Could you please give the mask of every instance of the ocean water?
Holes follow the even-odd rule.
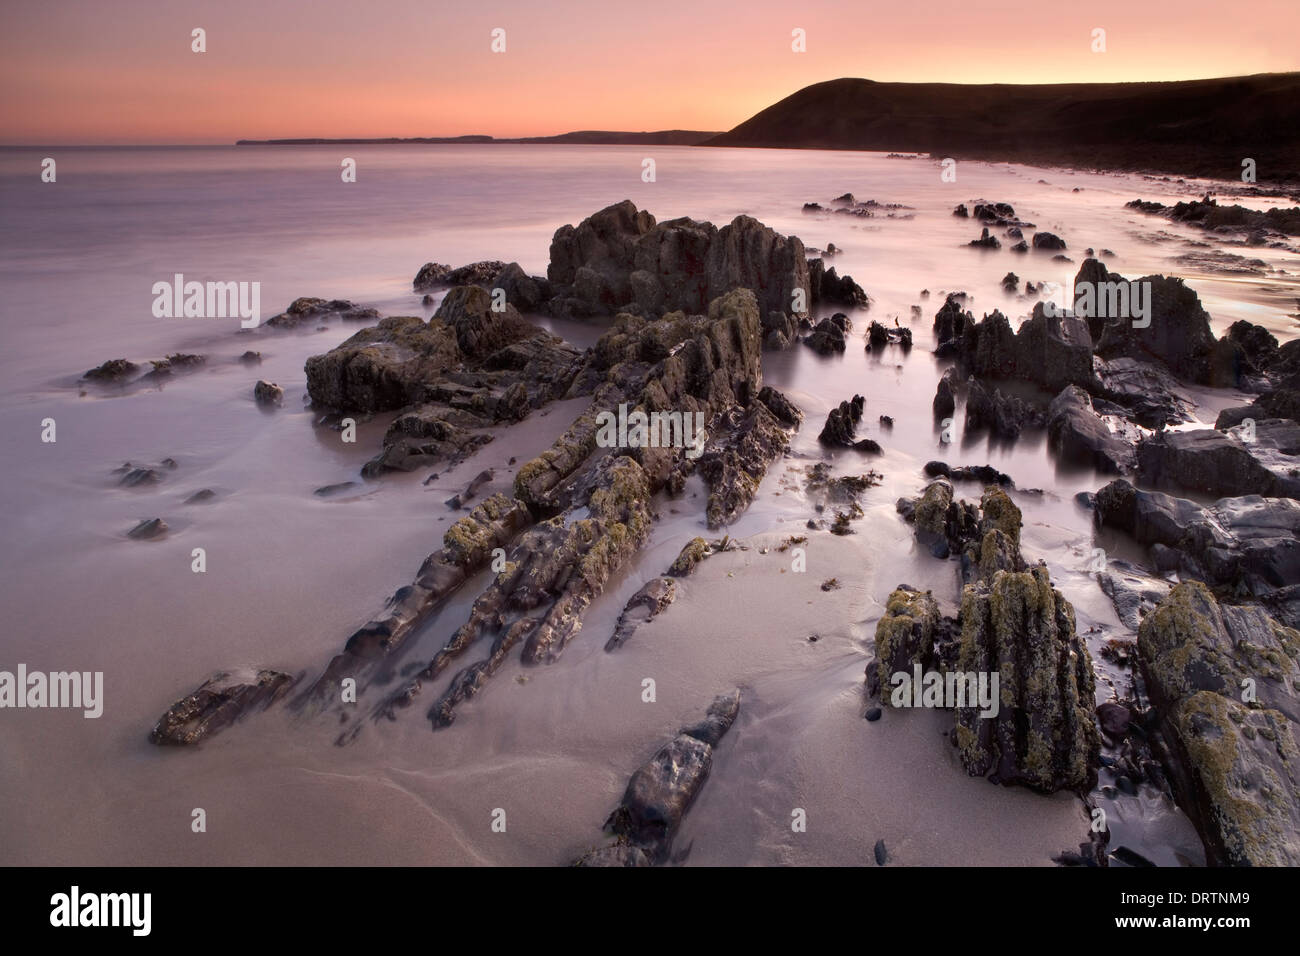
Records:
[[[1109,267],[1131,278],[1155,272],[1185,276],[1221,331],[1240,318],[1293,338],[1300,258],[1285,249],[1249,248],[1122,208],[1129,199],[1198,198],[1212,183],[961,162],[955,183],[942,183],[937,162],[875,154],[572,145],[0,150],[0,461],[0,669],[104,671],[104,716],[91,721],[72,711],[0,710],[0,863],[563,863],[595,843],[630,774],[676,729],[732,685],[747,688],[742,721],[720,748],[711,780],[683,830],[692,863],[865,863],[877,831],[906,846],[908,826],[929,834],[906,863],[1049,862],[1012,824],[1030,796],[974,781],[900,779],[890,791],[879,766],[840,778],[846,756],[866,753],[859,688],[866,649],[887,593],[903,581],[956,598],[955,567],[917,552],[893,502],[922,488],[925,461],[993,465],[1042,495],[1019,493],[1027,558],[1042,559],[1097,640],[1125,632],[1086,568],[1093,531],[1072,496],[1106,482],[1088,470],[1058,468],[1040,434],[1009,444],[965,436],[941,445],[929,408],[940,373],[929,325],[947,290],[966,290],[976,316],[998,307],[1017,325],[1034,301],[1000,290],[1002,275],[1069,285],[1087,246],[1114,251]],[[172,278],[260,282],[263,320],[302,295],[347,298],[389,314],[431,315],[410,286],[421,263],[503,259],[544,274],[553,230],[627,197],[662,220],[685,215],[721,224],[746,213],[814,247],[839,246],[834,265],[864,285],[875,303],[853,320],[912,323],[917,347],[823,358],[804,347],[765,356],[764,377],[806,412],[789,459],[775,466],[732,536],[802,529],[813,509],[796,487],[802,468],[824,457],[815,440],[829,408],[858,392],[868,399],[862,434],[885,446],[879,459],[836,454],[837,474],[875,468],[885,476],[828,575],[851,583],[857,614],[835,624],[809,657],[801,615],[733,609],[712,644],[641,641],[609,656],[601,648],[625,599],[704,527],[701,498],[664,502],[651,544],[591,609],[583,632],[556,665],[526,669],[513,660],[448,729],[433,733],[423,715],[450,673],[393,723],[370,724],[350,747],[333,747],[338,728],[271,710],[192,752],[159,751],[145,737],[164,708],[215,671],[264,665],[312,677],[438,544],[453,515],[442,502],[488,466],[506,488],[512,468],[548,446],[584,405],[560,402],[501,435],[475,457],[426,486],[423,472],[361,484],[358,469],[377,450],[387,417],[363,425],[355,445],[343,445],[306,410],[303,362],[357,330],[336,320],[291,331],[240,329],[238,319],[154,318],[152,284]],[[1115,838],[1165,864],[1197,862],[1199,847],[1184,817],[1148,793],[1109,804]],[[975,198],[1013,203],[1019,216],[1065,238],[1073,263],[964,247],[980,230],[950,210]],[[130,390],[85,389],[77,378],[109,358],[146,362],[180,350],[209,356],[201,370]],[[460,623],[478,588],[469,587],[424,629],[397,666],[425,660]],[[797,798],[816,799],[837,825],[798,842],[777,839]],[[867,219],[800,211],[846,193],[908,207]],[[122,489],[114,468],[175,459],[157,486]],[[921,798],[927,788],[963,794],[977,821],[954,819]],[[285,387],[284,408],[263,411],[251,399],[258,377]],[[132,542],[124,532],[155,515],[172,528],[161,541]],[[600,326],[539,319],[580,346],[596,340]],[[945,746],[919,715],[903,732],[920,750]],[[1206,266],[1208,252],[1263,260],[1251,273]],[[635,701],[646,668],[660,675],[660,702],[650,709]],[[1204,425],[1239,395],[1197,392]],[[315,496],[314,488],[353,479],[360,484],[337,499]],[[509,835],[490,831],[491,812],[510,807]],[[57,159],[57,183],[40,182],[40,160]],[[200,487],[218,492],[211,505],[182,504]],[[342,157],[357,159],[358,182],[340,181]],[[191,573],[191,549],[202,547],[209,570]],[[56,419],[57,442],[40,441],[44,419]],[[643,158],[656,159],[656,182],[641,181]],[[260,368],[236,361],[245,349],[262,351]],[[207,833],[191,830],[193,809],[206,810]]]

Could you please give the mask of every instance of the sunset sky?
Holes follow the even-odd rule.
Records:
[[[846,75],[885,81],[999,82],[1020,83],[1191,79],[1300,69],[1300,1],[1256,0],[1235,7],[1220,0],[1104,0],[1067,4],[1043,0],[941,0],[835,3],[818,0],[644,0],[495,0],[474,3],[403,0],[287,2],[283,0],[92,0],[21,3],[5,0],[0,11],[0,144],[228,144],[239,138],[433,136],[479,133],[500,136],[546,135],[573,130],[727,129],[805,85]],[[798,26],[807,32],[807,53],[791,52],[791,31]],[[192,28],[207,30],[207,53],[190,52]],[[1092,53],[1090,34],[1095,27],[1105,28],[1107,53]],[[506,29],[506,53],[490,52],[491,30]]]

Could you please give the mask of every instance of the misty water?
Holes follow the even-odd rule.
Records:
[[[1298,257],[1282,249],[1248,248],[1124,208],[1129,199],[1199,198],[1205,183],[961,162],[955,183],[942,182],[937,161],[874,154],[649,147],[352,147],[0,150],[0,429],[4,494],[0,501],[0,669],[103,671],[106,702],[99,720],[66,710],[0,711],[0,863],[493,863],[564,864],[595,843],[630,774],[717,694],[742,686],[743,708],[678,839],[687,863],[865,863],[882,837],[903,864],[1039,863],[1086,838],[1087,818],[1073,796],[1048,798],[965,778],[934,713],[863,721],[862,670],[885,598],[901,582],[932,589],[951,613],[958,593],[956,565],[918,550],[893,504],[924,486],[923,463],[991,464],[1016,480],[1026,558],[1045,561],[1091,643],[1128,634],[1087,569],[1094,533],[1074,495],[1107,482],[1089,470],[1059,469],[1040,432],[1010,444],[963,436],[943,445],[930,406],[944,364],[933,357],[932,319],[946,291],[965,290],[976,317],[997,307],[1017,326],[1036,300],[1001,290],[1003,274],[1069,286],[1087,247],[1113,250],[1108,267],[1131,278],[1155,272],[1185,276],[1211,315],[1216,333],[1242,318],[1293,338]],[[548,447],[586,402],[558,402],[504,432],[458,468],[360,480],[391,416],[377,416],[347,446],[306,407],[303,362],[358,330],[335,319],[290,331],[240,330],[238,319],[155,319],[151,286],[181,272],[187,279],[260,282],[263,320],[303,295],[350,299],[386,314],[432,315],[410,283],[423,262],[518,261],[528,273],[545,274],[552,232],[626,197],[655,215],[725,221],[746,213],[812,247],[843,250],[832,262],[874,297],[844,356],[822,357],[803,346],[764,355],[764,378],[800,405],[806,420],[731,536],[804,532],[813,504],[801,491],[803,468],[828,456],[815,440],[829,408],[859,392],[868,400],[861,434],[883,445],[882,456],[830,455],[836,474],[882,472],[851,535],[810,556],[809,579],[838,578],[853,614],[829,620],[813,601],[775,591],[757,603],[700,588],[616,654],[602,649],[625,599],[705,529],[699,485],[659,507],[652,541],[591,608],[582,631],[555,665],[526,668],[513,658],[449,728],[434,732],[424,716],[455,667],[394,721],[368,722],[351,746],[334,747],[338,724],[271,709],[194,750],[159,750],[146,737],[161,712],[215,671],[265,666],[312,677],[418,568],[456,516],[443,502],[485,467],[497,469],[492,491],[509,488],[513,467]],[[1105,799],[1113,839],[1167,865],[1204,861],[1194,830],[1158,793]],[[980,228],[950,210],[975,198],[1012,203],[1018,216],[1065,238],[1072,261],[966,248]],[[141,363],[179,351],[206,354],[204,367],[139,389],[86,388],[77,381],[86,370],[120,356]],[[486,578],[474,579],[408,646],[393,671],[424,662],[460,623]],[[909,207],[870,218],[800,211],[845,193]],[[917,347],[865,352],[861,335],[870,319],[912,326]],[[120,488],[114,468],[176,460],[148,489]],[[1216,250],[1263,260],[1264,268],[1231,274],[1201,265]],[[580,346],[593,343],[601,326],[537,319]],[[258,377],[285,387],[283,408],[264,410],[251,397]],[[1195,390],[1202,425],[1241,396]],[[159,515],[172,529],[156,542],[125,537],[137,521]],[[1069,840],[1031,832],[1042,806],[1066,820]],[[1124,690],[1124,676],[1099,664],[1098,700]],[[808,809],[809,832],[791,836],[792,807]],[[42,156],[57,157],[57,183],[40,182]],[[357,159],[358,182],[340,181],[341,157]],[[331,499],[312,491],[345,480],[358,485]],[[641,703],[642,678],[656,678],[658,702]],[[207,573],[191,573],[191,550],[206,549]],[[217,492],[210,504],[182,504],[201,487]],[[40,441],[44,418],[57,420],[57,443]],[[489,829],[496,808],[508,809],[508,832]],[[191,832],[192,809],[206,810],[207,833]],[[656,159],[656,182],[640,179],[645,156]],[[263,353],[257,368],[236,361],[247,348]]]

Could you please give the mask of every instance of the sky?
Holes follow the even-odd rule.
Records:
[[[819,0],[473,0],[0,0],[0,143],[12,145],[137,144],[229,144],[239,139],[473,135],[532,136],[579,130],[728,129],[806,85],[849,75],[884,81],[979,83],[1101,82],[1188,79],[1300,70],[1300,2],[1296,0],[1121,0],[937,0],[830,2]],[[193,28],[206,30],[206,53],[191,51]],[[806,53],[792,51],[792,30],[806,31]],[[505,30],[505,52],[492,52],[492,30]],[[1093,52],[1093,29],[1105,29],[1105,52]]]

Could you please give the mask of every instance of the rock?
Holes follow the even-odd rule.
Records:
[[[212,489],[205,488],[195,492],[185,499],[184,504],[194,504],[207,502],[214,498],[216,494]]]
[[[784,427],[797,428],[804,418],[803,413],[783,394],[770,386],[764,386],[758,394],[758,398]]]
[[[994,389],[991,396],[985,386],[972,378],[968,384],[965,424],[966,433],[974,433],[986,428],[992,431],[995,436],[1007,439],[1016,439],[1025,426],[1038,427],[1042,425],[1044,417],[1039,411],[1015,395],[1002,393],[1000,389]]]
[[[499,278],[507,267],[506,263],[498,260],[488,260],[471,263],[455,269],[439,263],[427,263],[418,271],[413,283],[413,292],[423,292],[440,287],[467,285],[477,285],[484,288],[489,288],[496,284]]]
[[[507,304],[503,311],[498,312],[492,309],[492,298],[488,291],[479,286],[470,285],[453,287],[447,294],[433,317],[445,323],[455,334],[460,354],[470,359],[481,359],[507,346],[536,334],[538,328],[523,320],[514,306]]]
[[[254,398],[258,403],[279,405],[283,403],[284,393],[282,388],[277,384],[259,380],[256,384],[254,390]]]
[[[605,652],[612,652],[628,641],[640,625],[654,619],[676,598],[677,586],[673,578],[667,577],[652,578],[629,599],[618,619],[613,633],[605,645]]]
[[[240,362],[247,365],[261,364],[262,358],[261,353],[258,351],[247,350],[239,358]]]
[[[106,361],[99,366],[86,372],[83,377],[88,380],[99,382],[114,382],[119,381],[136,372],[140,366],[125,359],[115,359]]]
[[[512,421],[527,413],[527,403],[521,409],[507,403],[504,399],[496,405],[483,403],[481,410],[488,421],[469,420],[442,406],[422,406],[395,418],[383,437],[383,451],[363,467],[362,475],[375,478],[387,470],[410,471],[445,463],[451,468],[467,459],[493,438],[492,434],[485,434],[453,423],[457,418],[467,425],[488,424],[494,420]]]
[[[1014,293],[1018,290],[1020,281],[1018,276],[1013,272],[1008,272],[1001,281],[1001,285],[1004,290],[1010,293]]]
[[[1117,403],[1127,410],[1128,417],[1144,427],[1156,429],[1190,420],[1188,411],[1192,404],[1177,391],[1181,387],[1162,366],[1124,357],[1109,360],[1096,360],[1094,365],[1099,385],[1096,392],[1098,396]]]
[[[649,867],[653,865],[649,857],[641,848],[625,844],[616,844],[591,850],[573,864],[578,867]]]
[[[641,848],[653,862],[662,862],[668,857],[677,828],[706,781],[712,763],[714,746],[734,721],[739,708],[739,691],[730,695],[717,698],[711,706],[704,723],[683,731],[663,747],[631,777],[622,801],[606,822],[605,827],[631,845]]]
[[[1022,239],[1010,247],[1010,251],[1017,253],[1027,253],[1030,246]]]
[[[1167,769],[1177,795],[1201,833],[1211,865],[1242,866],[1293,866],[1300,863],[1300,758],[1295,741],[1300,681],[1300,632],[1277,624],[1261,608],[1220,605],[1201,582],[1182,582],[1144,622],[1138,634],[1139,663],[1172,753]],[[1247,705],[1239,701],[1244,685],[1253,688],[1258,702]]]
[[[968,246],[995,250],[1001,248],[1001,243],[995,236],[991,235],[988,228],[984,226],[980,238],[968,242]]]
[[[868,665],[866,684],[868,696],[880,698],[882,706],[891,706],[892,675],[901,672],[911,677],[914,666],[920,665],[922,672],[931,670],[935,663],[935,642],[940,617],[938,605],[929,592],[922,593],[906,585],[901,585],[889,595],[884,616],[877,623],[874,640],[875,661]]]
[[[658,223],[652,215],[626,200],[598,212],[576,226],[565,225],[554,233],[547,276],[552,291],[546,307],[555,315],[584,317],[629,312],[652,318],[669,311],[702,312],[712,300],[738,288],[752,289],[757,299],[764,339],[777,330],[785,341],[793,341],[798,325],[787,313],[799,289],[808,308],[821,302],[866,305],[866,296],[852,280],[823,269],[821,260],[808,261],[801,240],[781,235],[748,216],[739,216],[723,228],[685,218]]]
[[[963,589],[961,613],[961,638],[958,671],[1000,674],[1000,706],[995,716],[984,718],[977,707],[958,707],[956,734],[960,759],[970,775],[990,775],[1002,785],[1017,783],[1045,793],[1065,789],[1088,791],[1096,784],[1100,739],[1093,715],[1095,682],[1087,644],[1076,634],[1074,608],[1052,585],[1045,566],[1021,572],[1007,571]]]
[[[944,477],[954,481],[961,480],[979,481],[983,484],[996,484],[1008,487],[1014,487],[1014,481],[1007,475],[988,465],[953,467],[942,461],[929,461],[922,470],[929,477]]]
[[[955,398],[956,374],[954,370],[950,368],[945,371],[938,384],[935,397],[932,404],[934,419],[939,420],[951,417],[955,411]]]
[[[868,343],[871,348],[880,348],[889,342],[889,334],[885,327],[876,321],[871,321],[868,331]]]
[[[1243,441],[1239,435],[1208,429],[1157,433],[1140,443],[1137,450],[1138,468],[1143,480],[1157,487],[1181,488],[1220,497],[1256,494],[1272,497],[1300,497],[1300,424],[1286,420],[1267,420],[1256,423],[1254,442]]]
[[[1097,714],[1099,723],[1104,733],[1115,739],[1123,739],[1128,733],[1132,715],[1128,708],[1119,703],[1107,702],[1097,706]]]
[[[862,417],[865,400],[862,396],[856,394],[851,401],[844,401],[829,413],[826,423],[818,438],[820,443],[829,447],[845,447],[867,452],[880,452],[880,446],[870,439],[855,440],[855,430]]]
[[[960,354],[966,328],[974,322],[972,313],[961,310],[961,301],[965,298],[964,294],[950,293],[946,298],[944,304],[936,314],[932,327],[938,344],[935,350],[935,355]]]
[[[888,859],[888,854],[884,840],[880,838],[873,847],[873,852],[877,865],[884,866]]]
[[[162,518],[152,518],[142,520],[127,533],[130,538],[138,540],[145,540],[154,538],[168,531],[168,526]]]
[[[965,204],[959,204],[953,211],[953,215],[962,218],[969,218],[969,210]]]
[[[318,488],[313,492],[316,496],[323,497],[333,497],[349,490],[357,486],[356,481],[346,481],[323,486]]]
[[[1113,436],[1101,418],[1094,412],[1091,397],[1075,384],[1064,389],[1052,402],[1048,411],[1048,434],[1051,445],[1064,460],[1090,466],[1102,472],[1121,474],[1131,470],[1135,462],[1135,453],[1127,443]]]
[[[206,681],[190,694],[173,704],[157,722],[150,734],[150,742],[159,745],[194,745],[209,739],[236,721],[256,710],[263,710],[282,697],[294,683],[294,678],[278,671],[263,669],[251,675],[234,675],[223,672]]]
[[[287,329],[295,328],[304,322],[316,321],[335,316],[346,321],[368,321],[379,317],[377,310],[360,306],[347,300],[328,300],[312,297],[299,297],[284,312],[268,319],[264,324],[272,328]]]
[[[479,490],[493,479],[493,472],[489,469],[481,472],[470,482],[465,491],[457,494],[445,502],[451,510],[459,510],[476,496]]]
[[[915,524],[917,541],[936,557],[946,558],[954,551],[960,553],[966,543],[977,534],[978,515],[974,506],[966,502],[956,501],[952,485],[945,478],[930,482],[915,501],[899,500],[898,509],[905,518]]]
[[[724,416],[717,435],[711,438],[698,462],[698,470],[710,488],[705,515],[710,528],[718,528],[735,520],[752,502],[761,481],[772,461],[784,453],[789,444],[789,434],[762,402],[755,402],[743,416],[736,409]],[[853,447],[865,450],[863,442],[857,442]]]
[[[1138,490],[1122,478],[1111,483],[1097,493],[1094,518],[1099,526],[1120,529],[1144,546],[1162,546],[1177,553],[1177,570],[1184,576],[1198,579],[1234,594],[1252,595],[1265,601],[1300,579],[1300,502],[1290,498],[1266,498],[1255,495],[1220,499],[1208,508],[1191,501],[1156,492]],[[1280,616],[1293,626],[1300,621],[1283,609]]]
[[[708,542],[703,538],[698,536],[691,539],[683,548],[667,572],[670,576],[685,577],[690,575],[698,563],[712,553]]]
[[[850,276],[839,276],[834,267],[825,268],[822,259],[813,259],[808,261],[809,271],[809,281],[814,303],[844,306],[858,308],[868,308],[871,302],[870,297]]]
[[[1167,581],[1152,577],[1129,563],[1121,560],[1107,561],[1106,570],[1097,573],[1097,580],[1103,592],[1111,601],[1122,624],[1132,631],[1137,631],[1142,619],[1155,608],[1168,592],[1170,586]]]
[[[1010,220],[1015,218],[1014,208],[1010,204],[1003,202],[980,202],[974,203],[974,217],[982,221],[990,221],[1001,224],[1005,220]]]
[[[1067,248],[1066,243],[1057,236],[1048,232],[1040,231],[1035,233],[1032,240],[1033,248],[1040,250],[1062,250]]]
[[[1236,385],[1235,372],[1223,373],[1224,366],[1233,364],[1232,353],[1225,354],[1217,344],[1210,327],[1210,317],[1202,307],[1196,294],[1179,279],[1155,275],[1146,276],[1131,283],[1120,275],[1110,272],[1096,259],[1088,259],[1081,266],[1075,282],[1075,314],[1088,320],[1098,355],[1105,359],[1124,357],[1161,363],[1179,378],[1201,384]],[[1150,322],[1144,327],[1136,326],[1136,301],[1141,301],[1150,312],[1140,318]],[[1117,306],[1123,306],[1123,291],[1128,291],[1129,313],[1117,314]],[[1118,298],[1103,293],[1103,282]]]
[[[824,355],[844,352],[846,348],[846,336],[851,327],[848,317],[838,312],[835,316],[821,320],[810,335],[804,339],[805,344]]]
[[[122,487],[136,487],[156,484],[161,481],[161,474],[153,468],[135,467],[127,471],[117,483]]]
[[[1054,392],[1072,384],[1091,390],[1097,386],[1093,366],[1093,344],[1087,323],[1078,317],[1047,314],[1043,303],[1035,303],[1032,317],[1021,324],[1015,338],[1015,370],[1018,377]]]

